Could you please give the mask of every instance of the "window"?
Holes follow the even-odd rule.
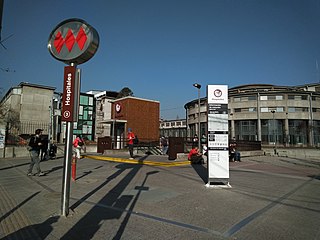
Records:
[[[306,95],[288,95],[288,100],[295,100],[299,101],[300,100],[307,100],[308,98],[308,96]]]
[[[288,107],[288,112],[290,113],[294,113],[295,111],[295,107]]]
[[[276,95],[276,100],[283,100],[283,96],[282,95],[278,95],[277,97]]]
[[[240,102],[241,100],[241,98],[239,97],[234,97],[234,102]]]
[[[284,112],[284,107],[277,107],[275,111],[278,112]]]
[[[80,96],[80,104],[83,105],[88,105],[89,99],[87,96]]]
[[[261,107],[261,112],[269,112],[268,107]]]
[[[256,96],[248,96],[248,100],[251,101],[255,101],[256,100]]]
[[[268,100],[268,97],[266,96],[260,96],[260,100],[265,101],[263,100]]]
[[[93,106],[93,97],[89,97],[89,104],[87,105]]]

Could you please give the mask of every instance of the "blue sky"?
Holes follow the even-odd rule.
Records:
[[[210,84],[225,84],[231,87],[246,84],[262,83],[280,85],[299,85],[320,82],[316,61],[320,62],[320,0],[90,0],[34,0],[30,1],[20,0],[4,0],[4,7],[1,36],[6,49],[0,47],[0,68],[10,70],[9,72],[0,70],[0,86],[3,95],[11,87],[26,82],[56,87],[56,91],[62,91],[64,63],[58,61],[51,56],[47,48],[48,39],[52,30],[62,21],[71,18],[79,18],[84,20],[96,29],[100,38],[99,49],[92,59],[77,67],[82,69],[81,91],[98,90],[120,91],[124,87],[129,87],[137,97],[160,101],[161,117],[168,119],[185,118],[184,104],[198,98],[198,91],[191,85],[196,82],[202,84],[201,97],[206,96],[206,86]]]

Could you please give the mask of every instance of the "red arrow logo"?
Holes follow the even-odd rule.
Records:
[[[54,47],[55,47],[59,54],[64,44],[66,44],[66,46],[69,52],[71,52],[76,41],[81,51],[83,48],[87,40],[87,37],[85,32],[81,26],[76,37],[74,35],[71,29],[68,30],[67,34],[64,39],[63,37],[60,31],[59,31],[55,37],[54,43]]]

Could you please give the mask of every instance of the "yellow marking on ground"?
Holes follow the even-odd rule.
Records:
[[[177,166],[190,165],[190,161],[169,162],[160,162],[144,160],[134,159],[117,158],[104,156],[98,156],[84,155],[85,158],[89,158],[97,160],[110,161],[125,163],[136,164],[148,165],[153,166],[161,166],[168,167]]]

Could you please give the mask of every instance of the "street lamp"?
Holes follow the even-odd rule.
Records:
[[[201,149],[200,146],[201,146],[200,137],[201,139],[200,132],[200,93],[201,85],[197,83],[195,83],[192,85],[198,89],[198,146],[199,150]]]
[[[271,112],[273,115],[273,133],[274,147],[274,154],[276,154],[277,153],[276,148],[276,144],[275,129],[276,127],[275,122],[275,117],[274,113],[275,115],[275,110],[272,110]]]

